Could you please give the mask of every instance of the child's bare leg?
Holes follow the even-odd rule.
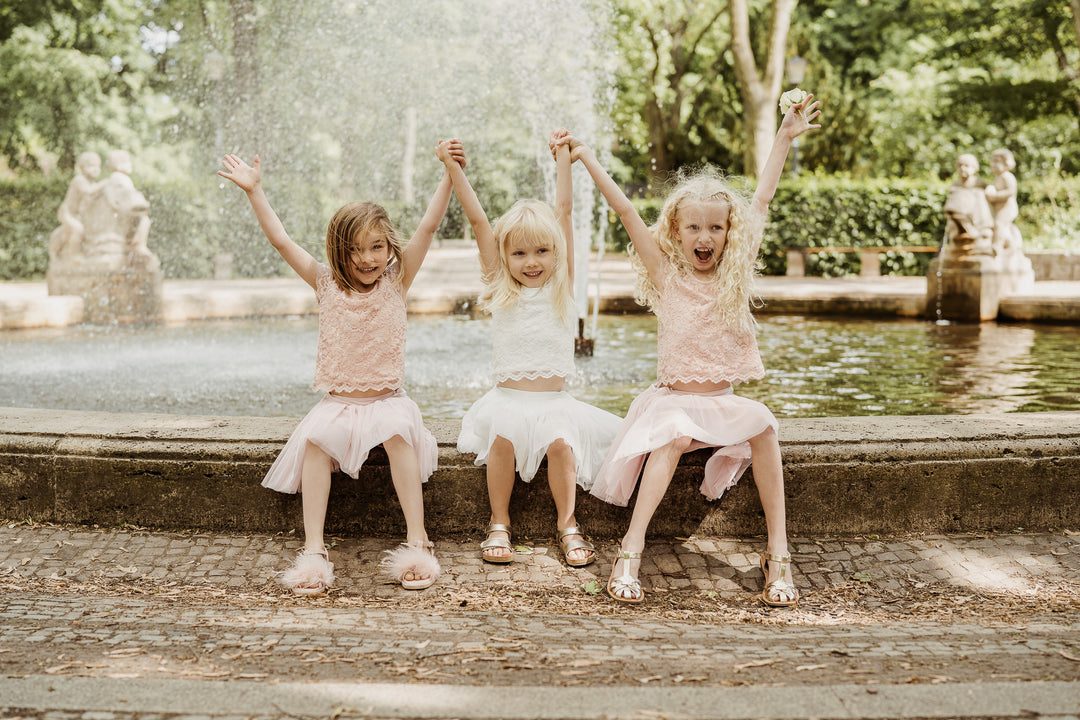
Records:
[[[419,462],[414,448],[399,435],[384,442],[383,446],[388,456],[393,484],[404,514],[406,525],[407,542],[427,544],[428,539],[424,525],[424,514],[422,490],[422,482],[420,478]]]
[[[621,542],[622,550],[628,552],[641,552],[644,548],[647,529],[655,512],[667,491],[682,454],[688,449],[692,441],[690,437],[681,437],[650,453],[643,471],[629,527]],[[627,572],[636,579],[640,568],[640,560],[628,560]],[[614,574],[621,575],[622,571],[616,568]]]
[[[301,489],[306,550],[324,552],[324,527],[330,489],[333,460],[320,448],[309,441],[306,444],[301,479]]]
[[[418,459],[414,447],[398,434],[382,444],[388,456],[392,479],[406,522],[406,539],[409,544],[426,548],[429,541],[424,525],[424,514],[422,488]],[[416,580],[421,578],[408,571],[405,575],[405,580]]]
[[[777,434],[772,428],[768,429],[750,440],[753,475],[765,515],[768,538],[766,552],[772,555],[784,556],[788,554],[786,530],[786,512],[781,454]],[[779,563],[769,563],[766,578],[767,583],[776,580],[781,570]]]
[[[490,448],[486,468],[486,478],[491,511],[490,524],[510,525],[509,507],[515,479],[516,466],[513,444],[507,439],[498,435]],[[484,554],[493,557],[508,557],[513,553],[508,549],[496,546],[484,549]],[[494,531],[488,537],[502,537],[509,540],[509,534],[502,531]]]
[[[549,485],[557,511],[557,531],[577,525],[575,516],[576,502],[576,461],[572,450],[566,442],[560,439],[549,445],[546,454]],[[574,562],[582,562],[594,555],[594,551],[584,548],[576,548],[566,553],[567,560]],[[583,541],[585,539],[578,534],[566,535],[566,540],[578,539]]]

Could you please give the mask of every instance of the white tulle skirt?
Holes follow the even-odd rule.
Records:
[[[759,402],[735,395],[731,388],[713,393],[689,393],[653,385],[634,400],[590,491],[593,495],[609,503],[626,507],[637,484],[639,475],[648,454],[680,437],[692,437],[691,451],[709,446],[717,448],[706,464],[700,491],[710,500],[717,499],[740,478],[751,463],[751,452],[748,440],[770,428],[778,431],[778,423],[767,407]]]
[[[573,450],[576,466],[576,481],[584,490],[590,487],[621,422],[618,416],[575,399],[567,392],[537,392],[495,387],[474,403],[463,417],[457,450],[477,454],[475,465],[486,465],[492,443],[500,436],[506,438],[514,447],[516,471],[525,482],[531,481],[552,442],[561,439]]]
[[[426,482],[437,467],[438,451],[434,437],[424,425],[418,405],[401,389],[370,398],[353,398],[330,394],[325,395],[298,424],[262,482],[263,486],[285,493],[295,493],[301,490],[301,475],[306,447],[309,441],[324,451],[334,460],[336,467],[355,479],[372,449],[399,434],[416,451],[422,481]]]

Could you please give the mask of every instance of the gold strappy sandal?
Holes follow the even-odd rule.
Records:
[[[767,576],[767,569],[769,561],[779,563],[780,567],[779,577],[774,581],[766,583],[761,595],[762,601],[767,605],[774,607],[791,607],[797,604],[800,597],[800,593],[791,580],[790,567],[790,555],[777,555],[765,553],[761,556],[760,565],[763,573]]]
[[[629,604],[641,604],[644,599],[644,592],[638,579],[629,574],[627,560],[641,560],[642,552],[630,552],[624,551],[620,548],[613,563],[611,574],[606,589],[609,596],[616,601]],[[615,577],[615,570],[618,560],[624,560],[624,566],[622,575]],[[625,595],[619,593],[629,593]]]
[[[570,567],[582,567],[593,563],[596,558],[595,548],[593,544],[584,539],[584,534],[579,526],[573,525],[557,531],[556,541],[559,546],[565,561]],[[572,560],[568,554],[575,550],[587,550],[590,554],[585,560]],[[579,535],[580,539],[569,539],[574,535]]]
[[[488,537],[480,543],[481,552],[481,556],[484,561],[495,564],[507,564],[512,562],[514,558],[514,551],[509,539],[510,533],[510,527],[504,524],[490,523],[486,530]],[[508,550],[510,554],[502,555],[492,555],[488,551],[495,548]],[[499,537],[491,537],[492,532],[503,532],[507,534],[507,538]]]

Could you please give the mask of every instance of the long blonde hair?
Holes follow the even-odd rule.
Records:
[[[684,254],[679,234],[679,211],[683,206],[720,201],[728,206],[728,229],[724,247],[714,269],[713,284],[717,312],[721,321],[743,330],[752,330],[757,326],[750,308],[759,306],[757,299],[752,296],[754,279],[758,269],[758,260],[749,253],[755,241],[763,231],[764,219],[753,211],[748,193],[735,187],[714,168],[707,166],[687,172],[680,171],[655,223],[650,229],[660,251],[678,272],[692,271],[691,263]],[[659,309],[660,293],[653,284],[641,259],[631,246],[629,255],[638,277],[634,298],[655,312]]]
[[[485,286],[479,299],[481,307],[488,310],[510,307],[519,299],[522,286],[511,274],[508,262],[508,256],[511,246],[536,247],[550,244],[554,250],[554,272],[548,282],[553,288],[553,298],[556,312],[564,323],[574,316],[572,288],[569,280],[566,239],[552,208],[545,203],[535,200],[520,200],[498,220],[493,229],[497,247],[498,263],[491,275],[484,278]]]
[[[327,261],[332,270],[334,280],[343,291],[363,292],[353,285],[348,267],[350,255],[355,242],[366,238],[368,234],[375,232],[383,235],[388,243],[391,251],[391,261],[388,268],[396,263],[400,269],[405,242],[391,222],[385,209],[374,203],[358,201],[343,206],[332,217],[327,227],[326,244]],[[402,281],[402,274],[398,272],[393,282],[398,283]]]

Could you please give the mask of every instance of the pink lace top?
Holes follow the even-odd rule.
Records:
[[[554,306],[552,287],[548,284],[540,288],[521,288],[519,299],[512,307],[492,310],[493,362],[496,381],[530,379],[571,376],[574,372],[574,318],[562,322]]]
[[[674,270],[667,275],[660,299],[658,315],[658,360],[657,383],[663,386],[678,382],[727,382],[734,384],[764,377],[765,373],[753,331],[742,331],[722,324],[717,310],[712,282],[697,279],[691,272]]]
[[[317,273],[316,292],[319,308],[318,340],[313,388],[319,391],[345,392],[359,390],[398,389],[403,383],[406,333],[406,305],[399,286],[393,283],[398,268],[392,267],[382,275],[373,289],[367,293],[345,292],[338,286],[328,265],[319,263]]]

